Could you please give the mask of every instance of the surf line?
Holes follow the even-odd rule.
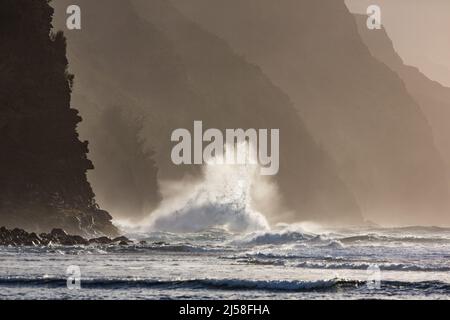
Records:
[[[184,128],[180,128],[173,131],[171,137],[171,142],[178,142],[173,148],[171,154],[172,162],[176,165],[200,165],[204,164],[217,165],[259,165],[259,171],[261,175],[276,175],[279,171],[279,152],[280,134],[279,129],[270,129],[270,155],[269,152],[269,129],[226,129],[225,134],[219,129],[210,128],[203,132],[203,125],[202,121],[194,121],[193,128],[193,135],[189,130]]]

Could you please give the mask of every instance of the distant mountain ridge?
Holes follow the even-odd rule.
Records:
[[[331,156],[337,164],[339,174],[356,197],[365,217],[381,223],[408,224],[430,224],[448,221],[450,208],[444,161],[434,144],[432,129],[419,105],[405,87],[402,79],[386,66],[373,57],[361,39],[354,19],[343,1],[291,0],[225,0],[172,0],[173,5],[191,19],[228,42],[233,49],[252,63],[258,65],[271,81],[289,95],[312,135]]]
[[[435,81],[431,80],[427,77],[416,67],[405,65],[402,59],[395,51],[393,44],[384,28],[381,30],[368,30],[365,26],[366,17],[361,15],[355,15],[358,27],[358,30],[373,56],[386,65],[400,76],[404,83],[408,91],[419,105],[427,118],[433,131],[436,145],[444,159],[447,171],[448,181],[450,181],[450,128],[449,124],[450,120],[450,88],[446,87]]]

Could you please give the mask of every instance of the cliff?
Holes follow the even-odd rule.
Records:
[[[409,93],[419,105],[431,126],[436,145],[444,160],[447,176],[447,180],[450,181],[450,128],[448,124],[448,119],[450,119],[450,88],[446,87],[435,81],[431,80],[426,76],[417,68],[412,66],[406,65],[396,51],[393,44],[384,28],[380,30],[368,30],[365,26],[366,17],[359,15],[355,15],[359,33],[373,56],[386,65],[400,77],[404,83],[406,88]]]
[[[0,226],[25,228],[30,231],[45,232],[55,228],[62,228],[73,234],[91,235],[100,234],[116,234],[118,230],[111,224],[111,216],[105,211],[99,209],[94,199],[94,195],[86,178],[86,172],[94,167],[86,155],[88,151],[87,142],[79,141],[76,128],[81,119],[77,110],[70,108],[72,76],[67,72],[66,41],[62,33],[54,34],[50,32],[53,12],[47,1],[6,0],[1,2],[0,19],[0,143],[2,149],[0,153]]]

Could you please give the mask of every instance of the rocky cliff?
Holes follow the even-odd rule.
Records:
[[[54,228],[62,228],[73,234],[93,235],[98,234],[116,234],[118,230],[111,224],[111,216],[105,211],[99,209],[94,199],[94,195],[86,178],[86,172],[94,167],[86,155],[88,151],[87,142],[79,141],[76,128],[81,119],[77,110],[70,108],[72,77],[67,71],[66,41],[62,33],[51,34],[53,10],[45,0],[34,1],[20,0],[3,0],[0,5],[0,147],[0,224],[9,227],[19,227],[38,232],[48,231]]]

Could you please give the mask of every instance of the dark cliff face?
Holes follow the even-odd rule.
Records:
[[[272,214],[273,220],[315,220],[344,223],[361,221],[359,209],[353,197],[336,174],[334,165],[327,156],[313,141],[288,97],[265,76],[258,67],[249,63],[242,57],[234,53],[227,43],[185,18],[166,1],[91,1],[79,0],[75,2],[85,11],[83,32],[68,34],[71,65],[79,80],[75,85],[75,93],[80,100],[91,101],[97,106],[108,105],[110,101],[117,101],[139,115],[145,115],[143,132],[149,146],[154,146],[156,153],[155,158],[161,179],[178,179],[188,172],[195,175],[198,168],[174,167],[169,157],[171,148],[170,135],[173,130],[182,127],[191,128],[194,120],[203,120],[204,127],[225,128],[279,128],[281,135],[280,174],[274,178],[280,189],[284,204],[292,213],[283,217]],[[92,140],[91,148],[93,155],[100,150],[95,148],[95,126],[93,121],[91,128],[84,127],[83,135]],[[68,1],[58,1],[55,5],[60,13]],[[91,90],[82,83],[93,82],[96,90]],[[102,188],[100,180],[94,183],[95,190]],[[98,17],[104,18],[105,24],[93,20]],[[83,115],[93,111],[81,109]],[[104,13],[103,6],[107,2],[108,10]]]
[[[0,21],[0,176],[0,224],[10,227],[19,227],[34,231],[48,231],[55,227],[63,228],[74,234],[91,234],[100,233],[113,234],[117,232],[108,213],[97,208],[92,190],[86,178],[86,172],[94,167],[87,157],[87,142],[81,142],[76,131],[77,124],[82,120],[77,110],[70,108],[71,84],[73,77],[67,73],[66,41],[62,33],[50,35],[53,10],[46,1],[6,0],[1,2]]]
[[[225,39],[235,50],[260,67],[271,80],[289,95],[312,135],[334,159],[338,166],[339,174],[355,195],[366,217],[383,223],[418,224],[439,223],[449,208],[443,161],[434,145],[432,131],[420,107],[407,91],[401,79],[385,65],[374,59],[360,37],[354,19],[342,1],[292,0],[273,1],[269,0],[194,0],[190,1],[172,0],[173,4],[184,14],[209,31]]]

